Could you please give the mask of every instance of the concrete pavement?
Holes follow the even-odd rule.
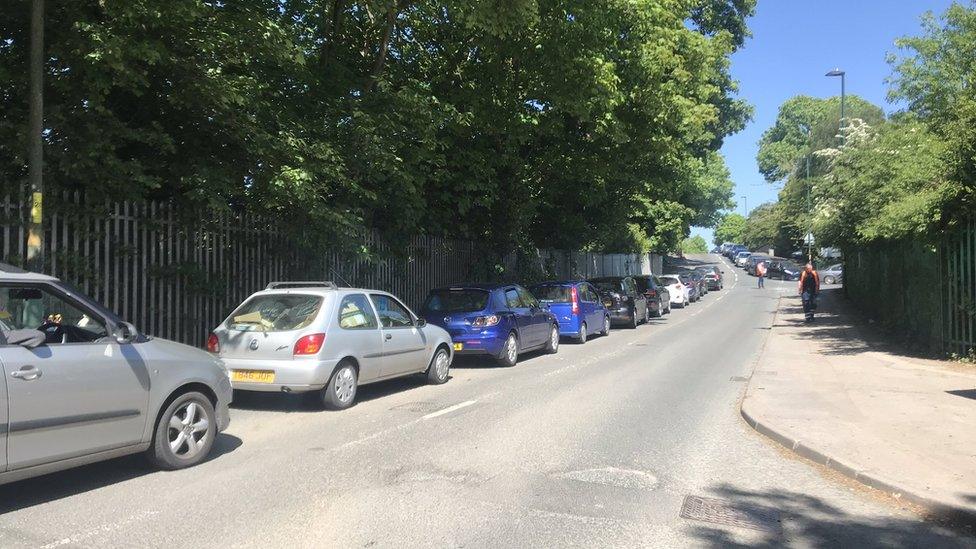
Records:
[[[113,547],[128,546],[237,547],[798,547],[875,546],[976,547],[976,543],[868,491],[793,458],[748,427],[740,418],[738,405],[773,320],[778,291],[758,292],[728,268],[726,289],[636,330],[619,329],[581,345],[565,343],[557,355],[531,354],[512,369],[478,361],[458,362],[447,385],[432,387],[419,380],[402,380],[362,387],[359,404],[343,412],[322,412],[302,397],[267,394],[240,398],[233,408],[234,421],[211,460],[195,468],[170,473],[151,470],[137,458],[118,460],[0,487],[0,547]]]
[[[801,455],[866,484],[926,507],[933,514],[976,525],[976,367],[907,357],[866,344],[840,294],[840,288],[825,290],[815,324],[804,324],[801,304],[797,296],[785,294],[742,406],[742,414],[750,425]]]

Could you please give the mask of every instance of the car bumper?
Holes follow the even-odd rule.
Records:
[[[319,390],[325,386],[338,363],[338,359],[317,360],[313,359],[278,360],[257,360],[224,358],[223,360],[228,370],[232,372],[236,370],[253,370],[274,372],[274,380],[270,383],[247,381],[236,381],[232,378],[231,383],[234,390],[266,392],[305,392]]]
[[[710,281],[708,284],[708,288],[711,290],[717,290],[721,288],[722,284],[720,281]]]
[[[635,313],[631,311],[629,307],[626,308],[618,309],[608,311],[610,312],[611,322],[616,323],[631,323],[634,319]]]
[[[499,356],[504,348],[507,337],[507,333],[491,331],[478,332],[457,334],[451,334],[455,355],[479,355],[487,354],[495,356]],[[462,345],[460,349],[456,348],[458,344]]]

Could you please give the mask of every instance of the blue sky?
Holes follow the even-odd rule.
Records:
[[[836,67],[847,71],[847,93],[861,96],[890,112],[899,108],[886,102],[887,86],[884,81],[892,72],[885,59],[887,53],[897,51],[893,43],[897,37],[920,34],[920,16],[928,10],[940,14],[953,2],[945,0],[759,0],[755,16],[748,21],[753,35],[732,59],[732,75],[740,84],[740,96],[750,102],[755,110],[753,120],[742,132],[726,139],[722,150],[736,186],[737,211],[743,214],[745,203],[751,209],[765,202],[775,201],[778,188],[765,183],[756,166],[757,144],[764,130],[773,125],[780,104],[794,95],[802,94],[820,97],[840,95],[840,78],[825,78],[826,71]],[[712,245],[712,230],[694,227],[691,234],[701,234]]]

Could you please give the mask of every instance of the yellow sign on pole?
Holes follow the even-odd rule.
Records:
[[[34,192],[32,195],[31,218],[31,222],[36,225],[40,225],[42,223],[43,195],[41,192]]]

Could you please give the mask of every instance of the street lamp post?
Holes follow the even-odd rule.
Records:
[[[741,195],[742,200],[743,198],[744,204],[744,216],[747,218],[749,214],[748,209],[748,205],[747,196],[743,195]]]
[[[846,142],[846,135],[843,133],[846,126],[845,107],[846,91],[846,72],[840,69],[834,69],[828,72],[827,72],[825,76],[830,77],[841,77],[841,99],[840,122],[840,130],[842,141],[842,143]]]

